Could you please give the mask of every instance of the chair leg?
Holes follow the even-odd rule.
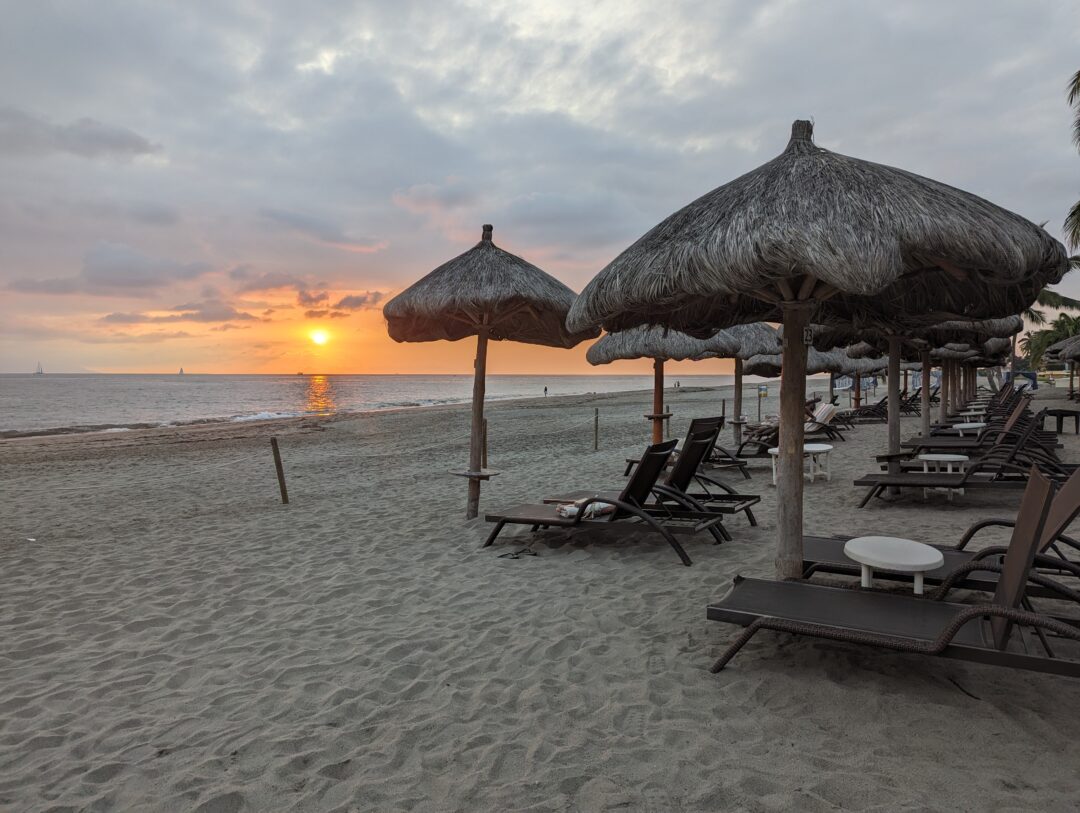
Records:
[[[490,534],[482,547],[487,547],[492,545],[506,523],[506,520],[500,520]]]
[[[754,527],[758,525],[756,518],[751,509],[747,507],[744,512],[748,520],[750,526]]]
[[[878,493],[881,487],[875,485],[870,488],[863,499],[859,504],[858,508],[862,508],[866,506],[869,501]]]
[[[748,626],[714,663],[709,671],[714,674],[718,673],[725,668],[738,652],[757,632],[761,625],[761,619],[757,619]]]

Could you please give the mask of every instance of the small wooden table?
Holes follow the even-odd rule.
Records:
[[[924,591],[924,573],[941,567],[944,563],[943,553],[933,547],[908,539],[880,536],[867,536],[850,539],[845,545],[844,552],[846,556],[861,565],[861,587],[872,588],[873,573],[875,568],[891,572],[912,573],[914,577],[914,594],[921,595]]]
[[[1074,418],[1074,432],[1080,435],[1080,410],[1056,408],[1045,410],[1044,423],[1045,425],[1045,417],[1054,417],[1056,420],[1056,433],[1060,435],[1063,431],[1064,419],[1068,417]]]

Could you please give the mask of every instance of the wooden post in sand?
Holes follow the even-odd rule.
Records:
[[[783,316],[784,328],[780,390],[779,454],[777,461],[777,523],[778,545],[775,564],[777,579],[797,579],[803,574],[803,500],[804,478],[803,443],[804,439],[807,345],[804,341],[804,329],[809,325],[810,309],[799,303],[784,303]]]
[[[288,504],[289,500],[282,461],[276,437],[271,437],[270,441],[272,449],[281,498],[283,504]]]
[[[477,332],[477,347],[474,365],[474,376],[470,440],[469,471],[467,475],[469,479],[466,519],[471,519],[477,517],[481,484],[481,471],[483,467],[483,415],[486,384],[486,362],[489,331],[487,314]]]
[[[736,447],[740,446],[742,441],[742,433],[743,395],[742,391],[743,387],[743,360],[737,356],[734,360],[734,386],[733,409],[735,425],[733,427],[733,439]]]
[[[594,407],[594,451],[597,451],[599,447],[598,443],[599,441],[599,409]]]
[[[654,370],[654,385],[652,423],[652,443],[657,444],[663,442],[663,410],[664,364],[663,360],[655,358],[653,362]]]
[[[482,457],[481,468],[486,469],[488,464],[488,421],[486,417],[482,420]]]
[[[921,417],[921,433],[923,437],[929,437],[931,429],[931,399],[932,367],[929,349],[920,349],[920,358],[922,367],[921,403],[920,407]]]

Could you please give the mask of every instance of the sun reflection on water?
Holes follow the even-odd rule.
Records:
[[[305,408],[308,413],[320,415],[326,415],[334,413],[337,407],[333,386],[328,376],[322,375],[312,375],[307,378],[306,404]]]

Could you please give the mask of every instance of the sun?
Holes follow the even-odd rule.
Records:
[[[310,332],[310,338],[316,345],[325,345],[329,341],[330,337],[327,331],[321,329],[317,329]]]

